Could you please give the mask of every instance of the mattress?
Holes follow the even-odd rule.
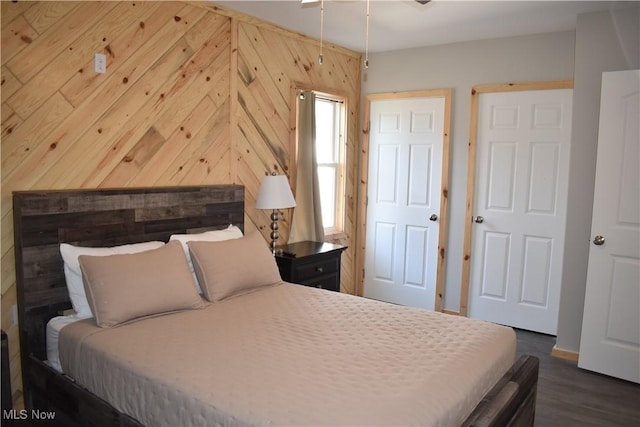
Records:
[[[85,318],[75,315],[69,315],[65,316],[58,316],[49,320],[46,327],[46,337],[47,359],[47,363],[54,369],[59,372],[62,372],[62,368],[60,364],[58,343],[59,339],[59,335],[62,328],[67,325],[84,319]]]
[[[513,363],[515,356],[515,334],[512,329],[477,320],[400,306],[303,286],[284,283],[264,288],[199,309],[148,318],[114,328],[98,328],[92,318],[72,323],[61,329],[59,344],[61,364],[65,373],[121,411],[150,426],[270,425],[414,425],[445,426],[458,425],[467,417],[483,396]]]

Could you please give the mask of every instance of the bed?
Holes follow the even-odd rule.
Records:
[[[98,318],[78,319],[58,325],[60,368],[53,367],[51,347],[47,351],[47,328],[71,308],[60,250],[61,242],[84,247],[106,247],[154,241],[168,242],[172,235],[225,229],[232,224],[244,231],[244,187],[235,185],[217,186],[15,192],[13,201],[17,281],[24,395],[26,409],[53,410],[60,425],[376,425],[533,425],[538,366],[537,358],[524,356],[513,363],[514,347],[513,331],[474,320],[403,307],[274,280],[209,304],[205,298],[202,307],[153,316],[110,328],[97,327]],[[208,259],[223,258],[225,254],[213,252]],[[249,234],[236,242],[249,241]],[[201,280],[208,273],[198,271]],[[437,350],[426,358],[429,349]]]

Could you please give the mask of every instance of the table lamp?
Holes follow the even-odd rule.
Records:
[[[278,231],[279,228],[278,223],[279,216],[278,209],[295,207],[296,203],[292,194],[287,177],[284,175],[267,175],[263,178],[255,205],[257,209],[272,209],[271,218],[271,251],[275,254],[276,243],[279,236]]]

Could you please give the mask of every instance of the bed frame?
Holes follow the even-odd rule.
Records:
[[[167,241],[172,233],[192,233],[224,228],[232,223],[244,231],[244,187],[237,185],[204,186],[13,192],[13,203],[16,271],[24,401],[27,410],[56,411],[55,424],[68,426],[140,426],[136,420],[119,412],[108,403],[77,384],[73,379],[50,368],[46,363],[46,324],[52,318],[71,308],[64,277],[63,264],[58,245],[65,242],[80,246],[110,246],[154,240]],[[483,399],[465,422],[464,426],[533,426],[539,361],[533,356],[522,356]]]

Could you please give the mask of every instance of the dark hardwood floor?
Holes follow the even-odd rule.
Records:
[[[530,354],[539,358],[540,364],[536,411],[536,427],[571,426],[585,427],[590,426],[640,426],[640,385],[584,370],[578,368],[576,363],[550,356],[552,348],[555,344],[555,337],[517,329],[517,354]]]

